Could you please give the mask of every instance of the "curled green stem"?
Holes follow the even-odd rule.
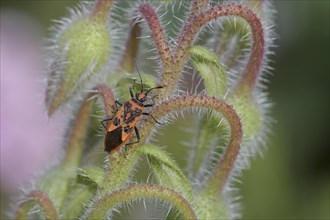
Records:
[[[242,78],[239,84],[238,88],[248,87],[251,91],[254,87],[256,82],[259,75],[260,70],[262,66],[262,62],[264,53],[264,35],[263,28],[261,22],[257,16],[248,8],[241,5],[231,4],[233,5],[222,5],[213,7],[201,13],[193,18],[191,22],[186,24],[181,33],[178,40],[178,45],[176,49],[174,59],[176,62],[176,67],[174,71],[171,79],[163,78],[163,81],[167,81],[175,79],[177,81],[184,64],[187,59],[189,55],[189,51],[196,36],[200,29],[209,22],[220,17],[227,16],[237,16],[241,17],[247,21],[251,28],[252,35],[253,39],[252,51],[246,67]],[[174,91],[175,85],[177,84],[170,84],[171,88],[166,88],[167,90]]]
[[[208,187],[221,191],[227,180],[233,167],[238,154],[240,149],[240,144],[242,140],[242,127],[240,119],[233,108],[233,107],[227,104],[222,100],[218,99],[214,97],[200,96],[185,96],[177,98],[171,100],[165,101],[156,106],[150,113],[154,116],[155,119],[159,119],[164,116],[173,111],[181,110],[185,108],[196,107],[200,107],[214,110],[220,113],[228,120],[231,130],[231,137],[227,148],[221,161],[217,166],[211,179],[209,180]],[[145,137],[150,133],[156,122],[151,117],[144,119],[143,125],[140,130],[141,140],[142,144],[145,140]]]
[[[52,201],[48,195],[45,192],[37,190],[35,190],[30,192],[27,196],[28,200],[22,203],[19,208],[16,214],[15,219],[27,219],[29,210],[31,207],[31,201],[33,201],[37,203],[42,210],[46,219],[49,220],[57,220],[58,218],[58,214],[54,205]]]
[[[184,219],[197,219],[196,215],[193,209],[188,201],[183,198],[180,194],[172,190],[156,185],[151,185],[145,184],[143,185],[131,185],[126,188],[115,191],[107,194],[102,197],[94,202],[90,208],[90,212],[86,214],[84,219],[105,219],[107,211],[112,208],[119,204],[143,198],[148,198],[159,199],[168,203],[174,206],[182,215]]]

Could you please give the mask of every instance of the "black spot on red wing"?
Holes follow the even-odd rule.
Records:
[[[128,134],[131,130],[132,128],[130,126],[125,126],[124,131],[124,132]]]
[[[142,110],[139,108],[135,108],[134,111],[134,113],[138,115],[142,114]]]
[[[113,123],[116,127],[117,126],[120,124],[120,119],[117,118],[119,117],[115,117],[113,121]]]
[[[104,143],[104,147],[105,151],[110,152],[121,144],[122,144],[122,127],[117,127],[117,128],[111,131],[112,132],[107,132]]]

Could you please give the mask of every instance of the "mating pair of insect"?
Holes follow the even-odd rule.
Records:
[[[127,145],[134,144],[140,142],[140,137],[139,132],[136,125],[142,115],[150,116],[154,119],[156,123],[161,124],[153,116],[146,112],[144,112],[144,108],[151,107],[155,104],[143,104],[148,100],[147,96],[150,91],[154,89],[159,89],[164,87],[158,86],[150,89],[144,92],[144,87],[140,73],[138,72],[142,86],[141,91],[134,94],[132,86],[129,90],[131,97],[131,99],[122,104],[116,100],[115,102],[117,111],[114,117],[101,121],[102,125],[106,129],[106,133],[104,143],[104,150],[109,153],[114,151],[118,149],[125,144]],[[136,135],[137,141],[133,142],[127,143],[133,135],[133,129]],[[121,107],[118,109],[118,105]],[[104,123],[108,122],[107,125]]]

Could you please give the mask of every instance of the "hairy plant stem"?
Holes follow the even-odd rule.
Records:
[[[108,155],[109,159],[107,165],[108,169],[106,172],[104,180],[100,187],[100,192],[110,192],[117,189],[125,183],[133,167],[136,163],[139,156],[137,152],[134,148],[127,148],[124,152],[120,150],[114,151]],[[111,89],[105,84],[101,84],[95,87],[96,92],[94,94],[101,96],[104,104],[104,108],[107,118],[111,118],[116,111],[116,106],[114,97]]]
[[[122,70],[130,73],[133,72],[134,68],[134,61],[136,58],[138,53],[139,39],[139,38],[141,31],[140,25],[134,19],[131,23],[131,27],[128,39],[127,40],[124,53],[118,68],[117,72]]]
[[[163,70],[160,81],[160,85],[164,87],[164,90],[159,91],[158,96],[153,99],[156,101],[161,100],[161,98],[170,96],[173,91],[169,92],[170,91],[166,88],[170,88],[172,83],[176,84],[175,78],[173,74],[174,62],[173,56],[171,52],[171,49],[165,37],[164,31],[159,21],[155,11],[149,4],[142,4],[139,8],[140,12],[144,15],[145,19],[146,19],[152,34],[153,39],[156,45],[157,50],[163,65]],[[169,80],[163,80],[167,78]]]
[[[90,116],[93,109],[95,96],[100,96],[103,101],[105,114],[108,119],[113,117],[118,111],[112,91],[106,84],[98,84],[84,98],[78,107],[68,132],[66,153],[61,164],[48,172],[36,185],[40,190],[32,190],[20,204],[15,217],[19,219],[38,216],[30,211],[36,206],[40,207],[46,219],[72,218],[91,219],[102,219],[107,218],[108,210],[113,211],[122,204],[138,200],[153,199],[165,201],[179,211],[184,219],[228,219],[232,213],[221,193],[228,191],[225,186],[230,181],[241,146],[244,127],[244,138],[256,134],[262,129],[262,113],[254,101],[253,90],[256,86],[264,64],[265,48],[265,33],[261,22],[257,15],[244,3],[208,7],[210,0],[191,0],[191,5],[180,32],[174,42],[176,46],[172,46],[172,39],[167,39],[165,28],[161,21],[162,17],[149,3],[142,3],[134,12],[141,14],[148,26],[163,68],[158,83],[155,77],[151,77],[141,74],[145,87],[162,87],[152,99],[153,104],[148,100],[144,110],[153,117],[144,116],[135,124],[136,114],[142,114],[136,106],[137,102],[125,109],[125,113],[120,119],[120,125],[123,131],[136,125],[140,132],[140,143],[125,145],[107,155],[106,165],[105,169],[94,166],[83,168],[77,173],[77,168],[81,166],[84,146],[93,142],[94,138],[88,139],[89,133]],[[113,0],[95,0],[94,6],[86,17],[88,8],[72,13],[72,21],[68,18],[63,19],[52,42],[54,48],[58,50],[50,64],[52,70],[59,70],[51,72],[46,99],[49,115],[56,111],[62,104],[81,94],[92,81],[95,74],[101,71],[108,61],[112,46],[117,43],[109,31],[108,21]],[[156,145],[146,144],[158,121],[174,112],[179,112],[191,108],[199,110],[203,109],[209,114],[199,120],[204,123],[199,128],[203,140],[197,144],[207,146],[199,152],[207,158],[221,152],[221,159],[211,158],[211,162],[192,166],[196,172],[209,166],[213,168],[202,186],[194,189],[186,176],[166,152],[161,150]],[[201,46],[193,48],[194,41],[203,28],[212,21],[225,16],[234,16],[242,18],[250,27],[252,39],[244,49],[251,45],[251,50],[242,77],[226,102],[216,97],[226,96],[227,74],[220,65],[219,56],[213,55],[210,50]],[[196,95],[176,96],[179,78],[190,55],[195,67],[200,73],[208,96]],[[143,28],[134,14],[130,31],[116,72],[133,72],[134,64],[139,48],[139,37]],[[150,166],[159,185],[145,184],[128,185],[130,178],[139,159],[146,155]],[[122,77],[111,79],[120,91],[130,80]],[[220,140],[215,138],[211,141],[212,135],[227,135],[230,131],[230,139]],[[209,153],[215,143],[222,146],[227,144],[227,148]],[[226,120],[225,128],[217,128],[219,115]],[[174,29],[177,23],[173,22],[169,27]],[[84,211],[83,206],[86,202],[90,203]],[[119,131],[116,137],[125,137]],[[257,8],[261,7],[263,3],[257,2]],[[128,137],[135,140],[135,134]],[[238,57],[239,53],[235,51],[234,56]],[[196,160],[205,162],[204,158]],[[175,18],[181,20],[181,15]],[[214,118],[208,120],[208,115]],[[138,93],[137,97],[144,96]]]
[[[109,13],[110,9],[112,5],[112,0],[96,0],[96,2],[94,10],[92,13],[92,17],[96,19],[99,19],[104,21],[106,20]]]
[[[42,210],[46,219],[49,220],[57,220],[58,216],[57,211],[51,199],[45,192],[39,190],[35,190],[30,192],[27,196],[28,200],[22,203],[18,209],[16,213],[15,219],[27,219],[29,210],[32,205],[31,201],[35,201],[39,206]]]
[[[172,190],[165,188],[161,186],[155,185],[143,184],[145,185],[131,185],[126,188],[115,191],[107,194],[98,199],[92,204],[91,211],[83,216],[83,219],[105,219],[107,210],[113,208],[117,205],[122,203],[129,202],[133,200],[137,200],[143,198],[150,198],[163,200],[172,205],[181,213],[184,219],[197,219],[196,215],[193,209],[188,201],[183,198],[180,194]]]
[[[73,123],[73,125],[70,129],[70,133],[69,140],[67,145],[67,149],[65,155],[62,165],[63,167],[70,168],[74,168],[79,166],[81,161],[81,157],[84,145],[84,141],[86,136],[88,126],[90,118],[89,114],[90,114],[92,103],[91,101],[87,101],[90,95],[89,96],[85,98],[81,106]]]
[[[108,118],[112,117],[115,112],[116,112],[116,108],[115,99],[112,91],[108,86],[107,84],[100,84],[93,88],[97,91],[93,94],[98,94],[102,99],[103,100],[105,113]]]
[[[240,144],[242,140],[242,127],[240,119],[233,108],[222,100],[218,99],[214,97],[200,96],[183,96],[171,100],[165,101],[159,104],[153,109],[151,113],[157,120],[169,113],[173,111],[181,110],[184,108],[199,107],[203,108],[212,109],[220,113],[228,120],[231,130],[231,137],[226,151],[222,159],[216,168],[212,177],[209,181],[207,187],[214,189],[220,193],[227,180],[234,165],[235,161],[240,149]],[[141,142],[145,142],[145,137],[151,133],[152,129],[155,125],[155,121],[151,118],[146,118],[140,130],[141,138]]]
[[[193,0],[191,4],[191,8],[189,14],[187,18],[186,23],[190,23],[192,19],[207,8],[209,1],[210,0]]]
[[[104,180],[100,189],[101,192],[110,192],[118,189],[123,186],[126,182],[129,176],[132,172],[133,167],[134,167],[138,160],[140,155],[137,151],[136,149],[136,145],[133,146],[135,147],[130,148],[126,147],[126,149],[120,149],[116,151],[110,153],[109,158],[109,163],[107,164],[108,168]]]
[[[140,5],[139,10],[144,16],[149,26],[152,33],[152,36],[156,45],[157,50],[161,60],[162,60],[163,65],[163,69],[167,71],[171,70],[171,67],[173,63],[173,58],[167,41],[164,32],[163,28],[162,28],[157,15],[154,9],[148,4],[144,4]]]
[[[164,35],[157,18],[152,17],[155,14],[151,6],[145,4],[140,7],[141,12],[146,14],[149,26],[153,34],[153,38],[156,44],[164,66],[161,82],[160,84],[164,86],[164,90],[159,92],[157,100],[162,100],[172,95],[183,67],[189,55],[189,51],[196,36],[196,35],[204,25],[213,20],[223,16],[237,16],[241,17],[247,21],[251,28],[253,40],[252,52],[242,78],[237,89],[246,88],[251,93],[254,87],[260,72],[262,65],[262,61],[264,53],[264,35],[262,25],[259,19],[249,8],[234,4],[222,6],[217,6],[209,9],[193,17],[190,22],[186,23],[178,39],[178,45],[175,49],[173,55],[173,67],[168,67],[167,62],[163,55],[165,53],[167,57],[170,57],[170,52],[166,52],[169,50]],[[162,45],[166,45],[166,50],[162,50]]]
[[[94,91],[89,93],[84,99],[81,105],[76,117],[70,130],[71,131],[68,142],[67,149],[62,165],[63,167],[70,168],[74,168],[79,166],[80,164],[82,152],[90,118],[90,113],[93,102],[89,99],[97,94],[98,94],[102,97],[105,104],[104,108],[107,115],[109,117],[115,112],[115,108],[114,97],[112,92],[106,84],[101,84],[94,87]]]
[[[196,34],[201,28],[203,26],[210,21],[223,16],[239,16],[246,20],[250,26],[252,34],[253,40],[252,52],[242,78],[240,82],[239,87],[246,85],[252,90],[256,82],[262,64],[262,60],[264,52],[264,35],[262,25],[258,17],[248,8],[240,5],[232,4],[233,5],[218,6],[211,8],[195,17],[190,23],[186,25],[179,39],[178,47],[176,53],[175,60],[179,60],[178,66],[182,66],[188,56],[188,51],[191,46]]]

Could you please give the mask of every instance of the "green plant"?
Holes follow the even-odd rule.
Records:
[[[239,218],[240,214],[236,204],[234,190],[232,185],[240,174],[241,170],[247,167],[249,159],[257,154],[261,145],[265,143],[269,125],[267,97],[262,83],[268,66],[267,56],[272,45],[271,24],[273,11],[269,2],[251,1],[229,4],[222,2],[204,0],[182,1],[164,1],[145,3],[97,0],[96,2],[82,2],[77,10],[71,10],[71,19],[63,19],[52,30],[48,58],[48,83],[46,95],[49,116],[63,112],[72,112],[72,119],[69,125],[64,157],[59,164],[51,168],[34,183],[33,188],[26,193],[15,213],[17,219],[24,218],[69,219],[104,219],[124,204],[129,204],[132,200],[145,202],[149,199],[166,202],[184,219],[218,219]],[[111,117],[115,111],[115,97],[122,97],[128,100],[128,87],[134,81],[136,87],[140,87],[137,74],[127,75],[133,73],[135,59],[139,65],[156,66],[156,70],[145,67],[143,72],[156,72],[155,75],[141,73],[145,87],[163,86],[153,98],[156,104],[150,112],[156,119],[168,123],[178,113],[188,110],[197,110],[195,134],[191,136],[187,172],[183,172],[167,152],[149,141],[151,135],[159,127],[151,117],[142,118],[138,124],[141,136],[141,143],[126,146],[107,155],[104,168],[95,165],[85,165],[84,157],[96,157],[93,150],[102,148],[101,139],[96,137],[95,128],[100,127],[99,119],[91,115]],[[142,156],[146,157],[158,183],[134,183],[130,181],[135,167]],[[191,78],[197,78],[189,89],[180,84],[183,71]],[[203,92],[197,92],[198,86],[194,85],[199,80],[203,82]],[[145,58],[156,54],[156,59],[147,62]],[[184,88],[193,92],[183,92]],[[41,212],[31,212],[36,209]]]

